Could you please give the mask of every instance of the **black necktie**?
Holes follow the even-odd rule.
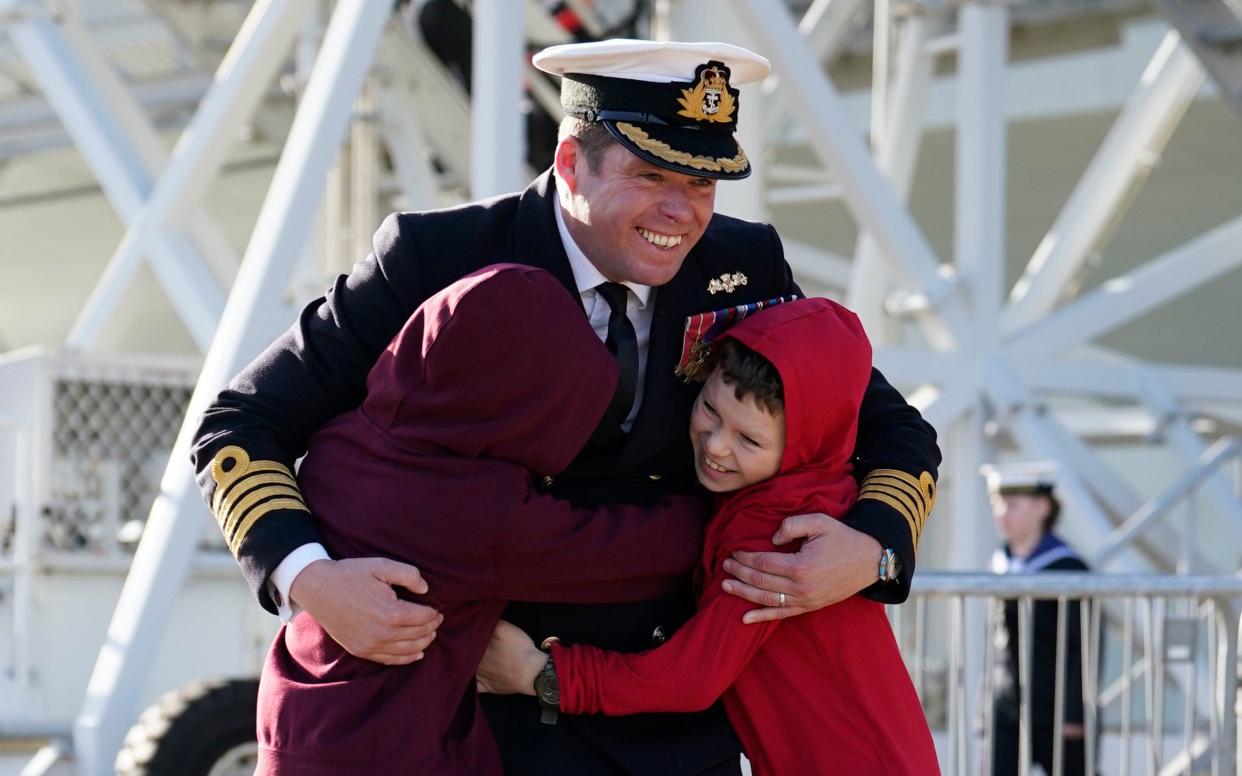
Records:
[[[637,340],[634,328],[626,313],[628,288],[614,282],[606,282],[597,286],[596,290],[609,305],[611,312],[608,323],[608,331],[605,344],[618,361],[620,368],[620,379],[608,413],[622,424],[628,417],[635,398],[638,378],[639,360]]]

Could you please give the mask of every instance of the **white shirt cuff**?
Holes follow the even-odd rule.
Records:
[[[288,623],[302,608],[291,600],[290,592],[292,585],[298,574],[313,562],[330,558],[323,545],[316,543],[308,543],[299,547],[287,555],[270,577],[268,583],[268,593],[276,604],[281,623]]]

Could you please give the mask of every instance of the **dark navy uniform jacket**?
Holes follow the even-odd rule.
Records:
[[[298,321],[228,385],[204,414],[193,448],[199,482],[248,581],[264,608],[275,611],[265,582],[288,553],[306,543],[320,541],[312,516],[300,505],[290,473],[312,433],[331,418],[362,403],[368,371],[411,314],[428,297],[466,274],[502,260],[547,269],[578,297],[576,285],[554,219],[555,181],[549,170],[523,192],[445,210],[389,215],[374,237],[374,252],[303,310]],[[670,492],[694,487],[687,419],[698,388],[674,376],[687,315],[799,292],[773,227],[716,214],[674,278],[656,290],[644,398],[630,434],[597,435],[568,470],[546,485],[550,493],[579,504],[646,503]],[[551,767],[556,772],[578,772],[695,773],[735,756],[738,748],[718,708],[696,715],[639,715],[624,718],[564,717],[558,725],[540,725],[534,700],[524,695],[491,699],[489,717],[511,771]],[[854,464],[862,485],[859,501],[843,521],[899,552],[903,567],[900,580],[865,591],[875,599],[898,603],[907,597],[919,537],[932,504],[940,455],[932,428],[875,369],[862,404]],[[505,615],[540,641],[547,637],[629,651],[651,648],[694,612],[689,583],[682,592],[643,604],[605,605],[517,604]],[[224,448],[245,450],[247,470],[222,474],[216,459]],[[216,498],[218,481],[233,485],[254,481],[251,499]],[[710,280],[741,272],[748,281],[729,292],[709,294]]]

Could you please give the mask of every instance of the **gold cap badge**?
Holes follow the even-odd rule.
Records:
[[[723,63],[713,60],[699,66],[696,71],[696,81],[691,88],[682,90],[682,97],[677,99],[682,108],[678,115],[701,121],[721,123],[731,123],[737,102],[727,83],[731,72]]]

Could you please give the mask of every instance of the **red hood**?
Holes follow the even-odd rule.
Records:
[[[547,272],[526,266],[499,263],[465,277],[423,302],[370,371],[362,413],[401,446],[416,453],[430,448],[469,457],[490,457],[509,461],[541,474],[554,474],[569,465],[603,415],[617,386],[618,365],[587,323],[584,314],[568,290]]]
[[[860,404],[871,373],[871,346],[855,314],[826,299],[808,299],[781,304],[749,317],[725,333],[769,359],[780,373],[784,391],[786,427],[786,445],[777,475],[721,497],[706,539],[703,561],[708,574],[736,550],[773,550],[770,539],[783,519],[799,514],[822,513],[839,519],[847,513],[858,494],[850,460],[855,444]],[[798,550],[799,541],[777,548],[789,552]]]
[[[747,318],[722,336],[734,338],[765,357],[777,368],[783,384],[786,420],[786,445],[778,476],[809,467],[837,469],[846,466],[854,448],[860,404],[870,378],[872,354],[870,343],[856,314],[828,299],[812,298],[781,304]]]

